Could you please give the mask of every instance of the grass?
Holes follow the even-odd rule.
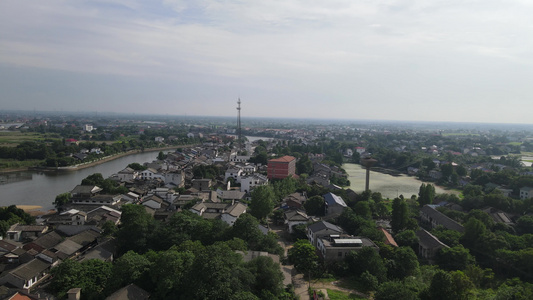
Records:
[[[30,141],[43,141],[46,139],[57,139],[57,136],[47,136],[40,133],[30,132],[26,133],[6,131],[2,131],[4,132],[0,132],[0,145],[5,146],[15,146],[23,142]]]
[[[344,292],[328,289],[327,290],[328,295],[331,300],[346,300],[363,299],[367,299],[365,298],[355,294],[348,294]]]
[[[11,159],[0,159],[0,170],[4,169],[16,169],[23,168],[32,167],[40,165],[45,161],[43,160],[33,160],[19,161]]]

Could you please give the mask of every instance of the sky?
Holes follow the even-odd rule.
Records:
[[[242,99],[242,116],[259,117],[392,120],[508,123],[533,123],[533,1],[461,0],[404,1],[358,0],[271,0],[267,1],[213,0],[184,1],[176,0],[111,0],[107,1],[57,0],[38,1],[18,0],[1,0],[0,5],[0,110],[16,110],[136,113],[171,115],[236,116],[237,99]]]

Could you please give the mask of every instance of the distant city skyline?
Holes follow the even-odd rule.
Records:
[[[165,0],[148,2],[139,0],[77,1],[53,0],[44,2],[5,0],[0,3],[0,110],[93,112],[108,113],[236,117],[236,101],[242,99],[242,116],[276,118],[504,123],[532,124],[533,26],[530,21],[533,4],[526,1],[386,1],[356,2],[348,0],[310,2],[301,0],[254,2],[200,0],[196,1]]]

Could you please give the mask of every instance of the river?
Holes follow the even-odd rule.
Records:
[[[403,174],[398,176],[394,176],[387,174],[371,171],[370,174],[370,182],[369,187],[372,192],[380,192],[383,198],[388,198],[393,199],[402,194],[405,198],[409,198],[413,195],[418,195],[420,186],[423,182],[415,178]],[[347,163],[342,165],[343,167],[349,175],[350,185],[351,189],[358,193],[364,191],[366,179],[366,170],[358,164]],[[436,193],[449,193],[458,194],[458,192],[454,190],[446,190],[441,187],[435,186]]]
[[[136,162],[141,163],[150,162],[156,159],[159,151],[152,151],[125,156],[98,165],[75,171],[49,172],[25,171],[0,174],[0,178],[2,182],[0,185],[0,206],[19,205],[35,205],[42,206],[44,211],[53,208],[53,202],[58,194],[69,192],[86,177],[95,173],[100,173],[106,178],[124,169],[128,164]]]

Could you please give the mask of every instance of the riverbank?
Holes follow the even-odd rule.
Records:
[[[118,158],[134,154],[146,152],[151,152],[169,150],[180,148],[186,148],[195,146],[197,145],[180,145],[178,146],[172,146],[152,148],[145,148],[143,151],[139,150],[131,150],[127,152],[123,152],[115,155],[104,157],[95,161],[80,164],[71,166],[63,167],[37,167],[39,166],[28,167],[14,168],[0,169],[0,174],[5,173],[11,173],[27,171],[55,172],[60,171],[74,171],[95,166]]]

